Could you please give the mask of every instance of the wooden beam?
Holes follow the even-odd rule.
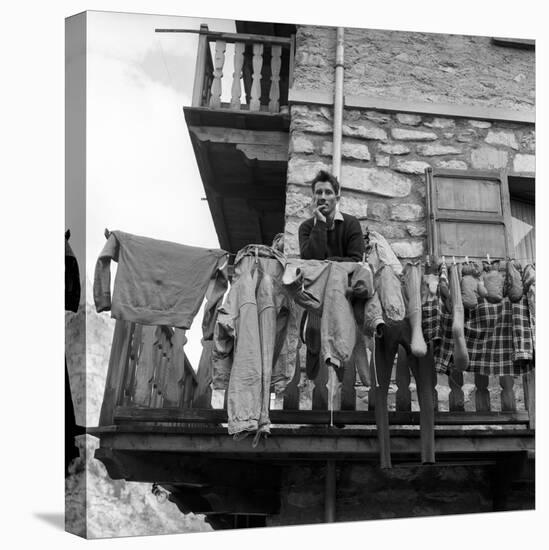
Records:
[[[459,104],[459,105],[383,98],[360,95],[345,95],[344,104],[346,108],[377,110],[391,112],[399,112],[457,118],[466,118],[484,120],[494,120],[535,125],[535,111],[517,111],[508,109]],[[289,91],[288,103],[319,105],[333,105],[333,98],[331,93],[306,90],[293,89]]]
[[[199,456],[214,456],[285,459],[289,460],[310,458],[318,460],[356,458],[379,460],[379,445],[375,429],[362,434],[340,435],[344,430],[332,430],[332,435],[303,435],[287,431],[280,433],[273,432],[270,438],[261,441],[255,449],[249,440],[238,441],[228,434],[212,434],[165,432],[153,432],[149,431],[135,432],[104,432],[100,434],[102,448],[125,451],[171,452],[185,454],[190,453]],[[517,430],[512,433],[505,434],[500,430],[478,430],[472,433],[456,430],[450,434],[445,431],[437,432],[435,440],[435,450],[438,458],[441,454],[453,454],[455,458],[484,458],[494,453],[514,453],[534,450],[534,435],[531,431],[525,432]],[[419,430],[409,434],[391,434],[391,456],[420,456],[421,446]]]
[[[125,407],[117,407],[115,411],[115,422],[123,423],[132,422],[166,422],[227,423],[227,410],[218,409],[145,408]],[[529,416],[526,411],[518,412],[436,412],[435,417],[435,423],[439,425],[483,425],[528,424]],[[273,410],[269,412],[272,424],[311,424],[330,425],[330,412],[326,410]],[[373,411],[334,411],[334,424],[359,425],[375,425],[375,415]],[[389,416],[389,422],[393,425],[419,425],[420,412],[398,411],[390,411]]]
[[[239,42],[252,43],[259,43],[271,45],[279,45],[290,48],[291,40],[289,37],[272,36],[256,34],[236,33],[232,33],[216,31],[208,31],[206,25],[206,30],[202,29],[203,25],[201,25],[201,29],[155,29],[155,32],[160,33],[176,33],[199,34],[207,37],[209,41],[224,40],[229,43]]]

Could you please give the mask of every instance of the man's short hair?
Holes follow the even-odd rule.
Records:
[[[325,183],[326,181],[330,183],[336,195],[339,195],[340,190],[340,186],[338,181],[336,177],[327,171],[325,170],[320,170],[316,175],[312,181],[311,187],[314,194],[316,183],[320,181]]]

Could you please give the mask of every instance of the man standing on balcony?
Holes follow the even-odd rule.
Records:
[[[354,216],[343,213],[339,211],[340,186],[336,177],[326,171],[320,170],[311,183],[313,198],[312,204],[313,210],[313,216],[302,223],[299,228],[299,238],[300,254],[302,259],[309,259],[356,262],[362,260],[365,249],[364,240],[360,223]]]
[[[336,177],[321,169],[311,183],[313,197],[312,204],[313,216],[302,223],[298,229],[300,253],[302,259],[330,260],[338,262],[356,262],[362,260],[365,249],[364,240],[360,224],[354,216],[343,213],[339,211],[340,186]],[[302,329],[307,347],[306,362],[306,373],[309,379],[314,380],[318,375],[320,367],[321,341],[321,317],[316,313],[310,312],[302,318]],[[335,369],[340,379],[343,375],[343,369]]]

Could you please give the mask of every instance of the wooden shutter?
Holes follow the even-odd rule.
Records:
[[[438,171],[428,167],[426,174],[428,221],[429,253],[434,256],[484,258],[488,253],[492,259],[514,257],[514,252],[512,236],[509,191],[505,173],[461,171],[455,170]]]

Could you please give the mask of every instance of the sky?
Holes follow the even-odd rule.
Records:
[[[129,233],[207,248],[219,248],[219,243],[205,196],[182,108],[191,104],[198,40],[196,34],[155,33],[155,28],[199,29],[201,23],[207,23],[210,30],[235,32],[235,21],[101,12],[88,12],[87,47],[87,193],[86,277],[92,282],[95,261],[105,242],[104,229],[119,229]],[[187,335],[186,352],[193,366],[197,368],[201,350],[201,310]],[[231,68],[231,61],[227,55],[226,66]],[[230,91],[230,84],[223,88]]]

